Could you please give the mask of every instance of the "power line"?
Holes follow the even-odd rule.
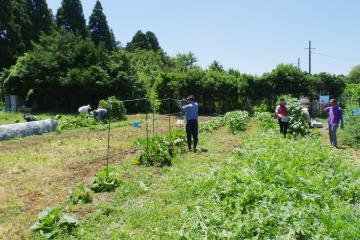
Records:
[[[360,62],[360,60],[359,59],[355,59],[347,58],[336,56],[326,54],[317,52],[313,52],[314,54],[319,55],[324,57],[328,57],[329,58],[342,60],[356,62]]]

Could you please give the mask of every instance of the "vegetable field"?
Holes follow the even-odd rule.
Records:
[[[107,136],[106,125],[87,126],[80,128],[72,127],[50,134],[13,140],[0,143],[0,239],[244,239],[360,239],[360,170],[359,159],[349,150],[336,149],[326,146],[319,133],[313,131],[309,136],[284,139],[278,132],[276,123],[268,113],[257,113],[251,119],[246,112],[237,111],[216,118],[200,117],[200,151],[196,153],[185,151],[186,147],[183,129],[176,129],[176,118],[171,119],[172,133],[168,133],[168,116],[156,115],[155,135],[150,132],[148,149],[144,140],[144,115],[129,115],[128,120],[115,122],[110,136],[109,171],[106,171],[106,160]],[[140,128],[135,128],[131,125],[135,120],[140,122]]]

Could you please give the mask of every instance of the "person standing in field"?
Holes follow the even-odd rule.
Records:
[[[284,135],[284,138],[286,138],[287,131],[288,127],[288,119],[289,121],[288,111],[284,97],[280,99],[280,104],[276,107],[275,112],[275,114],[278,119],[280,129],[280,133]]]
[[[194,152],[197,152],[196,148],[198,143],[198,104],[195,100],[195,96],[191,95],[187,97],[187,104],[183,106],[181,106],[181,112],[185,112],[186,120],[186,128],[187,142],[189,151],[191,151],[192,141],[192,137],[194,141],[193,148]]]
[[[342,129],[344,126],[342,115],[342,110],[337,104],[335,99],[331,99],[330,101],[330,105],[329,107],[325,107],[325,105],[323,105],[323,110],[324,112],[328,112],[329,116],[328,117],[328,126],[330,141],[330,145],[336,147],[337,147],[337,138],[336,133],[339,126],[339,123]]]

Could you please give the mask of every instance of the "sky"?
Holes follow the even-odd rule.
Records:
[[[360,1],[355,0],[190,0],[100,0],[109,25],[113,30],[117,40],[124,46],[129,42],[138,30],[155,32],[161,46],[171,57],[179,53],[194,53],[200,66],[206,68],[215,60],[223,65],[225,69],[232,68],[237,69],[243,73],[260,75],[265,72],[269,72],[281,63],[296,65],[299,57],[301,70],[308,71],[308,53],[306,49],[311,39],[314,50],[312,56],[312,73],[327,72],[334,74],[348,74],[353,66],[360,64],[360,13]],[[95,4],[96,0],[82,0],[83,9],[87,22]],[[47,0],[49,6],[55,15],[57,10],[61,4],[61,0]]]

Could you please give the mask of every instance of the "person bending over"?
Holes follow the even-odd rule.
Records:
[[[99,108],[93,111],[94,117],[96,120],[103,121],[107,115],[108,111],[107,110],[102,108]]]
[[[91,109],[90,105],[85,105],[87,106],[83,106],[79,107],[78,112],[81,113],[89,114]]]

